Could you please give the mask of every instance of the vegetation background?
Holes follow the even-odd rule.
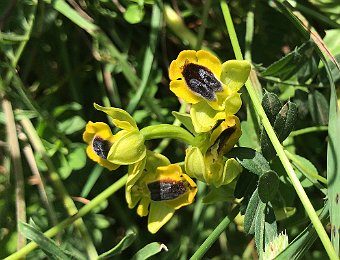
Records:
[[[168,68],[171,61],[184,49],[209,49],[223,61],[235,58],[219,1],[201,0],[172,1],[58,0],[0,0],[0,96],[2,104],[0,118],[0,259],[17,251],[17,221],[33,219],[36,228],[44,232],[66,219],[112,184],[117,182],[127,171],[126,166],[110,173],[86,158],[82,134],[87,120],[109,122],[104,115],[93,108],[93,103],[122,108],[132,114],[140,128],[153,124],[175,122],[171,111],[178,111],[181,105],[169,89]],[[334,103],[330,99],[332,88],[340,89],[339,71],[332,62],[322,63],[317,51],[320,47],[304,36],[297,24],[286,16],[280,1],[232,0],[228,3],[240,44],[246,59],[252,62],[258,94],[266,90],[276,93],[282,101],[290,100],[298,104],[299,118],[291,137],[284,142],[285,149],[300,156],[310,172],[325,178],[329,166],[327,149],[329,112]],[[170,251],[161,251],[154,259],[189,259],[230,210],[228,203],[202,204],[202,198],[208,188],[199,183],[200,191],[194,204],[177,212],[171,221],[154,236],[147,232],[147,219],[138,217],[135,211],[127,208],[123,187],[119,186],[115,194],[102,201],[83,216],[82,220],[68,225],[54,238],[62,249],[72,253],[74,258],[87,259],[95,250],[100,254],[111,249],[131,231],[131,245],[116,258],[128,259],[145,246],[153,242],[164,243]],[[326,48],[339,62],[340,54],[340,5],[334,0],[305,0],[297,2],[289,1],[297,12],[293,14],[323,39]],[[220,259],[257,258],[253,237],[242,232],[242,220],[236,218],[221,235],[206,254],[205,258]],[[310,221],[291,185],[281,192],[287,214],[278,223],[279,231],[286,230],[290,241],[304,230]],[[261,124],[254,123],[250,115],[255,113],[247,91],[243,89],[243,106],[238,115],[242,122],[243,135],[238,144],[256,149],[260,147],[258,131]],[[319,187],[304,177],[304,171],[295,166],[309,198],[317,210],[323,208],[327,183],[318,181]],[[149,149],[158,149],[168,156],[171,162],[183,162],[185,147],[181,142],[156,140],[147,144]],[[319,239],[303,252],[305,258],[326,259],[327,255]],[[46,253],[37,248],[27,255],[27,259],[43,259]],[[271,163],[280,175],[286,174],[278,159]],[[330,82],[327,76],[327,67],[334,79]],[[154,249],[151,254],[156,254],[160,250]],[[287,54],[290,58],[282,60]]]

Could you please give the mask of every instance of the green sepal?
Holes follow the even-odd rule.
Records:
[[[227,85],[228,89],[232,92],[237,92],[243,85],[247,80],[249,76],[250,72],[251,66],[249,62],[244,60],[228,60],[222,64],[222,70],[221,74],[220,79],[223,83]]]
[[[199,148],[195,147],[190,147],[186,150],[185,165],[185,170],[188,175],[201,181],[206,182],[205,178],[204,177],[206,169],[205,168],[204,158]]]
[[[127,165],[135,163],[141,160],[145,157],[146,153],[146,148],[144,144],[144,136],[137,130],[127,132],[114,142],[107,156],[107,160],[115,164],[123,165]]]
[[[225,112],[223,111],[219,111],[215,110],[209,106],[206,102],[200,102],[196,104],[193,104],[190,110],[190,114],[192,121],[193,126],[196,133],[208,132],[212,130],[216,124],[218,120],[224,119],[225,117]]]
[[[131,115],[129,113],[122,109],[111,107],[104,107],[94,103],[94,106],[96,109],[105,113],[112,118],[112,120],[113,124],[119,128],[129,131],[138,129],[135,121]]]
[[[236,159],[232,158],[230,158],[225,162],[223,172],[221,178],[216,186],[217,187],[221,186],[222,185],[226,185],[232,182],[239,176],[243,169]]]
[[[191,118],[189,114],[185,113],[181,113],[176,111],[172,111],[172,113],[176,118],[178,120],[189,130],[192,134],[197,135],[197,132],[195,131],[193,123]]]
[[[273,171],[272,170],[262,174],[259,178],[258,187],[258,193],[260,198],[262,202],[266,203],[272,200],[276,197],[275,196],[278,190],[279,186],[279,178],[277,174]]]

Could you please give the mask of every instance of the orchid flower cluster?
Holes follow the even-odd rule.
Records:
[[[191,105],[189,113],[172,112],[186,128],[164,124],[148,126],[139,130],[135,121],[131,115],[122,109],[111,107],[104,107],[94,104],[95,108],[105,113],[112,119],[112,123],[121,130],[114,134],[106,123],[100,122],[88,122],[83,137],[88,146],[86,151],[89,158],[112,171],[117,169],[121,165],[128,165],[128,176],[125,189],[126,199],[129,208],[137,207],[137,215],[142,216],[148,216],[148,229],[151,233],[155,233],[166,223],[170,220],[176,210],[193,202],[198,189],[195,180],[201,181],[216,188],[233,183],[243,169],[235,159],[225,157],[226,153],[236,144],[241,134],[239,118],[235,115],[240,108],[242,103],[239,91],[249,76],[250,70],[250,65],[247,61],[229,60],[222,64],[218,58],[206,51],[183,50],[171,64],[169,69],[170,89],[176,96]],[[147,149],[145,142],[157,138],[175,138],[184,142],[188,145],[183,165],[171,163],[167,157]]]

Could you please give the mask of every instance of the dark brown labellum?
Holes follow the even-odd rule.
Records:
[[[92,147],[95,153],[100,157],[104,159],[106,159],[109,151],[112,145],[109,141],[103,139],[97,136],[96,135],[92,142]]]
[[[189,63],[184,65],[182,72],[182,74],[188,87],[194,92],[199,95],[206,99],[211,101],[216,100],[216,96],[215,92],[223,91],[223,87],[221,83],[208,68],[197,64]]]
[[[154,201],[170,200],[175,199],[186,192],[187,191],[186,187],[185,182],[181,181],[176,181],[169,179],[164,179],[162,180],[150,183],[147,185],[151,195],[151,199]]]

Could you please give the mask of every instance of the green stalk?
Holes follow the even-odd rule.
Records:
[[[309,199],[296,175],[293,168],[288,159],[264,111],[261,105],[261,103],[252,85],[252,82],[248,80],[245,85],[255,108],[268,135],[278,155],[278,156],[288,175],[311,221],[315,228],[322,243],[330,259],[339,259],[322,224],[316,213],[314,208]],[[221,7],[224,17],[235,55],[237,60],[243,60],[242,54],[234,27],[229,10],[228,5],[224,2],[221,1]]]
[[[223,219],[220,223],[212,232],[202,244],[199,248],[190,259],[190,260],[194,260],[201,259],[204,255],[218,238],[227,227],[237,215],[239,212],[239,206],[236,206],[230,213],[230,214]]]
[[[127,174],[121,178],[102,192],[93,199],[87,204],[80,209],[75,215],[69,217],[44,233],[44,235],[50,238],[61,232],[70,225],[74,222],[87,214],[94,208],[104,201],[125,185],[127,178]],[[37,244],[35,242],[31,242],[20,250],[4,259],[9,260],[20,259],[24,257],[36,248],[37,248]]]
[[[19,223],[22,222],[26,223],[26,212],[24,176],[23,171],[21,160],[20,150],[15,121],[11,102],[2,96],[1,97],[2,107],[5,115],[6,123],[7,141],[9,153],[13,164],[12,172],[14,176],[15,186],[14,190],[15,190],[16,219],[18,232],[17,239],[17,250],[18,250],[26,245],[26,239],[19,231]]]
[[[36,152],[36,153],[40,154],[48,169],[49,175],[50,173],[50,178],[57,192],[60,197],[67,212],[71,216],[77,214],[78,210],[77,208],[65,187],[56,170],[53,163],[49,157],[42,142],[30,120],[28,119],[23,119],[21,122],[30,141]],[[82,219],[80,219],[75,222],[75,225],[83,239],[88,255],[90,259],[96,259],[98,256],[96,249],[93,243],[86,227]]]
[[[148,140],[162,138],[170,138],[177,139],[183,141],[188,144],[193,145],[194,145],[195,141],[195,140],[194,136],[184,129],[179,126],[167,124],[161,124],[159,125],[154,125],[148,126],[140,130],[140,131],[144,136],[145,140]]]
[[[328,126],[312,126],[314,127],[309,127],[293,131],[290,133],[290,137],[292,137],[305,134],[315,132],[327,131],[328,130]]]

